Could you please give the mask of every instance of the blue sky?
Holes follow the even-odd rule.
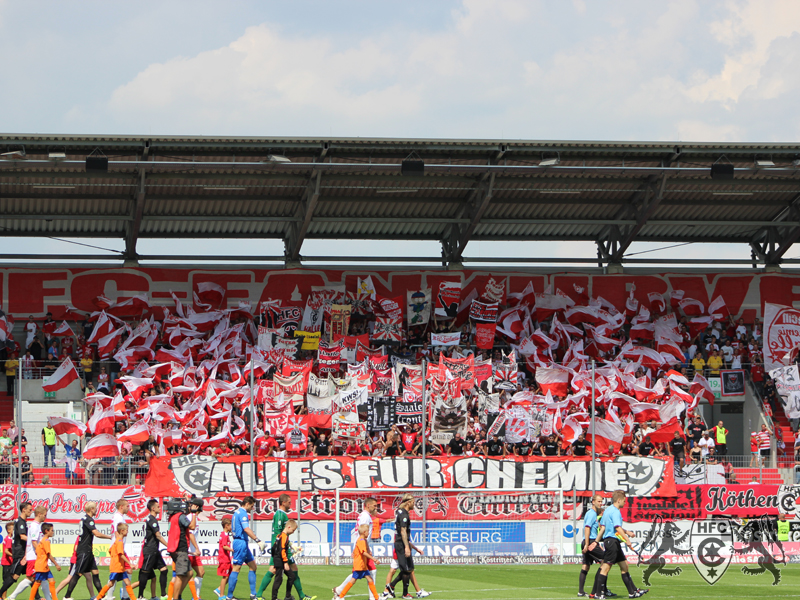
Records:
[[[707,141],[798,141],[800,121],[796,108],[800,74],[800,4],[794,0],[678,0],[666,3],[592,0],[416,1],[166,2],[0,2],[0,113],[4,132],[37,133],[342,136]],[[13,241],[14,250],[31,242]],[[572,244],[563,250],[581,255]],[[12,251],[3,239],[0,251]]]

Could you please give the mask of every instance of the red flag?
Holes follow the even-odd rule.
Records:
[[[675,431],[679,432],[680,436],[685,438],[684,432],[677,418],[673,418],[656,429],[656,431],[649,434],[651,442],[656,443],[661,443],[659,442],[667,443],[674,438]]]
[[[496,323],[476,323],[476,333],[475,342],[478,349],[490,350],[493,348],[494,344],[496,329]]]
[[[717,296],[710,304],[708,308],[708,314],[715,318],[715,319],[719,320],[730,315],[730,313],[722,296]]]
[[[199,282],[197,285],[197,297],[204,303],[209,304],[214,307],[219,307],[221,304],[225,296],[225,289],[221,286],[213,282]]]
[[[118,456],[120,453],[117,441],[113,435],[107,434],[100,434],[91,439],[86,446],[83,452],[83,458],[89,459]]]
[[[648,298],[650,305],[650,310],[656,313],[660,313],[664,312],[665,308],[665,303],[664,299],[662,295],[656,292],[652,292],[648,294]]]
[[[697,317],[690,319],[688,324],[690,337],[693,338],[695,337],[709,327],[713,321],[713,318],[709,316],[705,316],[703,317]]]
[[[304,416],[291,416],[288,420],[286,426],[282,432],[285,439],[286,447],[286,451],[302,451],[306,449],[308,440],[308,425]]]
[[[66,321],[62,321],[61,325],[56,328],[51,332],[51,336],[57,337],[76,336],[75,335],[71,328]]]
[[[624,436],[624,431],[622,427],[610,421],[594,417],[595,438],[594,442],[597,453],[606,453],[619,450]],[[587,433],[587,438],[591,438],[591,425]]]
[[[543,393],[549,392],[555,396],[566,396],[568,392],[569,372],[559,367],[547,368],[541,367],[536,369],[535,379],[541,388]]]
[[[634,416],[634,420],[637,422],[642,423],[653,420],[657,421],[660,420],[660,414],[659,410],[661,405],[643,402],[641,402],[630,405],[631,411]]]
[[[134,424],[118,436],[118,441],[123,442],[130,442],[133,444],[140,444],[148,440],[150,435],[149,426],[143,419]]]
[[[691,384],[689,392],[704,398],[713,406],[715,398],[715,396],[707,379],[695,371],[695,376]]]
[[[75,367],[70,358],[66,358],[56,371],[44,381],[42,387],[45,392],[54,392],[65,388],[73,382],[79,379],[79,375]]]
[[[116,380],[117,383],[122,383],[134,399],[138,401],[141,397],[145,390],[153,387],[152,378],[140,378],[129,376],[125,376]]]
[[[93,435],[98,435],[106,433],[113,435],[115,431],[115,412],[113,408],[107,408],[97,407],[89,420],[87,424],[87,430]]]
[[[60,417],[48,417],[48,425],[55,430],[58,435],[69,435],[69,434],[81,436],[85,434],[86,430],[86,425],[77,421],[71,419]]]
[[[673,310],[677,310],[679,306],[685,295],[685,290],[674,290],[670,295],[670,304]]]
[[[677,361],[683,362],[686,358],[681,350],[675,343],[668,341],[664,341],[657,344],[657,348],[658,352],[670,355],[674,357]]]
[[[703,303],[695,299],[687,298],[679,302],[679,306],[686,316],[701,316],[704,312],[704,307]]]
[[[634,325],[630,328],[630,339],[633,340],[640,339],[649,340],[653,340],[654,334],[654,323],[645,322]]]
[[[558,430],[562,440],[563,447],[565,448],[575,442],[583,431],[583,427],[574,414],[570,414],[564,421],[562,426]]]

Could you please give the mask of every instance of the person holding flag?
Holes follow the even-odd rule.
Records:
[[[81,458],[82,454],[77,440],[73,440],[71,445],[66,443],[57,434],[56,438],[60,444],[64,446],[66,454],[64,458],[59,460],[64,462],[65,466],[65,478],[73,485],[77,485],[77,471],[78,463]]]

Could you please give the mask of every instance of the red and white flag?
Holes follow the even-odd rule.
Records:
[[[48,425],[55,430],[56,434],[61,435],[72,435],[83,436],[86,431],[86,425],[77,421],[71,419],[60,417],[48,417]]]
[[[145,390],[153,387],[152,378],[140,378],[129,376],[124,376],[116,380],[116,381],[123,384],[133,398],[138,401],[141,397]]]
[[[75,367],[70,358],[66,358],[56,371],[44,381],[42,387],[45,392],[54,392],[65,388],[73,382],[79,380],[79,375]]]
[[[225,296],[225,289],[221,286],[213,282],[201,282],[197,284],[197,296],[202,302],[210,305],[216,308],[220,306]]]
[[[699,316],[704,314],[704,307],[703,303],[698,300],[690,298],[680,300],[679,306],[686,316]]]
[[[680,436],[685,438],[684,432],[677,418],[673,418],[668,421],[656,429],[656,431],[647,435],[652,443],[667,443],[674,438],[674,434],[677,430]]]
[[[73,336],[74,338],[75,335],[73,331],[66,321],[62,321],[61,325],[58,326],[51,334],[51,336],[58,337]]]
[[[690,319],[688,323],[689,333],[690,337],[693,338],[707,329],[712,323],[714,319],[709,316],[702,316]]]
[[[673,290],[670,295],[670,304],[673,310],[677,310],[681,302],[684,298],[685,294],[685,290]]]
[[[686,358],[681,350],[676,343],[669,341],[662,341],[657,344],[657,348],[658,352],[664,354],[669,355],[675,358],[678,362],[683,362]]]
[[[718,321],[730,315],[730,313],[722,296],[717,296],[710,304],[708,308],[708,314]]]
[[[665,308],[665,303],[664,299],[662,295],[656,292],[652,292],[648,294],[648,298],[650,305],[650,310],[656,313],[660,313],[664,312]]]
[[[661,405],[643,402],[639,402],[630,406],[635,422],[642,423],[653,420],[660,420],[660,410]]]
[[[88,459],[111,457],[120,455],[119,447],[116,439],[113,435],[107,434],[100,434],[91,439],[86,446],[83,452],[83,458]]]
[[[569,372],[564,369],[557,367],[549,368],[541,367],[536,369],[535,379],[541,388],[543,393],[549,392],[554,396],[566,396],[568,392]]]
[[[645,322],[633,325],[630,329],[630,339],[633,340],[641,339],[646,340],[653,340],[654,334],[654,323]]]
[[[114,409],[110,407],[106,408],[101,407],[97,407],[89,420],[87,424],[87,430],[93,435],[98,435],[106,433],[110,434],[114,434],[115,430],[115,413]]]
[[[696,372],[695,371],[695,376],[691,384],[689,391],[691,394],[698,395],[703,398],[704,398],[713,406],[715,398],[712,388],[706,378]]]
[[[144,420],[140,420],[118,436],[118,441],[123,442],[129,442],[133,444],[140,444],[148,440],[150,435],[150,429],[148,423]]]
[[[575,442],[583,431],[583,424],[579,421],[577,413],[573,413],[564,420],[563,424],[559,429],[559,433],[561,437],[563,446],[565,448]],[[586,413],[581,413],[581,416],[586,417]]]
[[[595,437],[594,442],[596,452],[601,453],[607,453],[619,450],[624,436],[624,431],[621,426],[609,421],[595,417],[594,424]],[[587,434],[587,438],[591,438],[591,424]]]

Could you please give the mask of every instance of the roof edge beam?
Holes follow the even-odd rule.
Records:
[[[287,231],[286,242],[286,257],[288,262],[295,262],[300,260],[300,251],[307,234],[320,194],[322,171],[318,169],[309,180],[303,203],[297,214],[301,220],[295,225],[291,225]]]
[[[144,210],[146,199],[146,178],[145,169],[140,169],[138,176],[138,183],[137,188],[132,205],[132,209],[130,219],[126,226],[125,244],[124,261],[138,261],[137,246]]]

